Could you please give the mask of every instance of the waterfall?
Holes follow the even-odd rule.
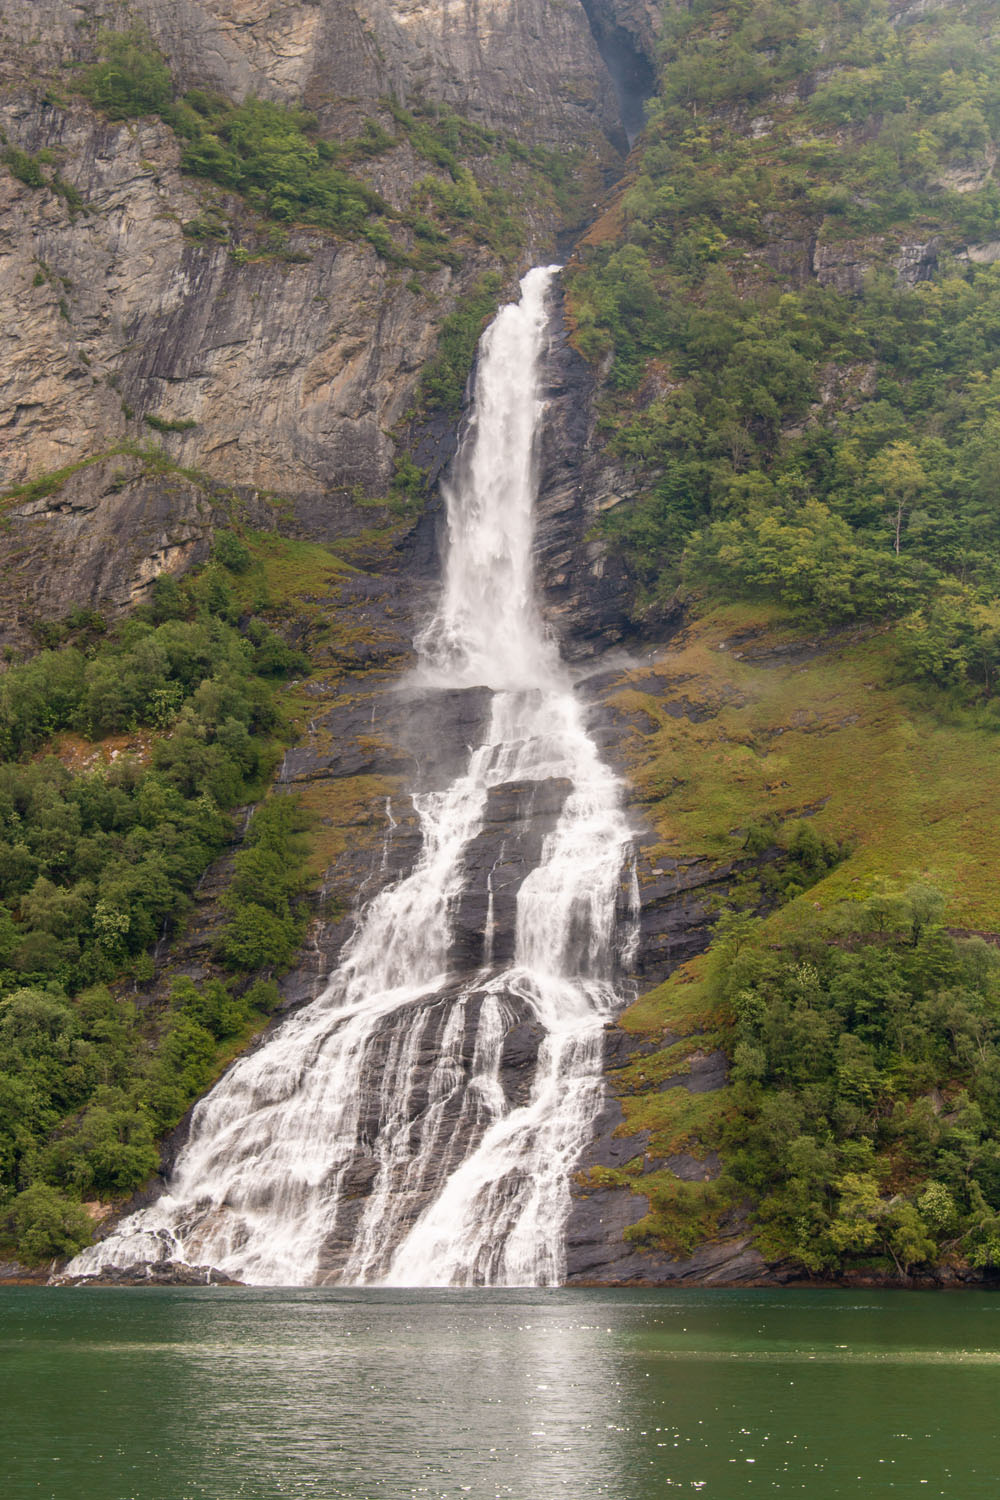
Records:
[[[570,1177],[602,1100],[602,1026],[618,1007],[613,977],[634,939],[634,923],[615,914],[636,904],[625,873],[631,844],[618,782],[586,731],[584,710],[541,618],[533,588],[532,545],[547,295],[557,267],[530,270],[521,283],[521,302],[503,308],[482,339],[472,418],[445,492],[449,546],[437,613],[418,637],[414,689],[427,696],[463,688],[491,689],[488,722],[459,775],[444,789],[413,793],[422,844],[414,869],[370,900],[325,991],[232,1067],[194,1111],[189,1137],[162,1196],[71,1262],[72,1276],[171,1263],[210,1267],[252,1284],[553,1285],[564,1279],[564,1229],[570,1206]],[[514,786],[532,807],[555,787],[559,797],[534,865],[517,890],[512,952],[494,962],[496,861],[488,876],[488,912],[479,971],[457,976],[450,961],[456,907],[462,895],[468,849],[481,832],[491,792]],[[504,1073],[505,1050],[515,1032],[538,1047],[529,1081],[516,1091]]]

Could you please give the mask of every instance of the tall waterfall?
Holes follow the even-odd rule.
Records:
[[[237,1062],[195,1110],[190,1135],[163,1196],[70,1264],[75,1276],[182,1261],[256,1284],[549,1285],[562,1281],[571,1174],[602,1100],[602,1026],[617,1006],[613,975],[634,938],[634,922],[617,918],[631,842],[617,781],[586,732],[583,711],[534,600],[532,558],[537,438],[542,410],[539,375],[553,266],[526,274],[520,302],[503,308],[482,339],[472,419],[446,493],[449,545],[444,584],[436,613],[417,640],[416,688],[427,695],[464,688],[491,689],[488,724],[463,769],[446,789],[413,794],[422,843],[413,871],[371,900],[323,994],[283,1023],[264,1046]],[[494,964],[489,914],[478,972],[461,980],[448,970],[454,915],[467,876],[466,851],[481,830],[491,792],[556,786],[564,799],[518,892],[512,959]],[[530,1082],[519,1093],[505,1087],[502,1062],[506,1040],[519,1025],[540,1040]]]

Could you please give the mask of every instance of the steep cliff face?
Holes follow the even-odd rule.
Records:
[[[59,0],[4,0],[5,75],[16,78],[29,68],[72,65],[90,57],[96,30],[141,21],[167,56],[182,88],[208,87],[239,101],[249,94],[307,105],[332,119],[346,119],[390,94],[405,102],[425,97],[442,101],[489,128],[508,130],[526,144],[587,146],[608,138],[620,145],[623,131],[612,84],[601,63],[584,8],[575,0],[557,7],[542,0],[490,0],[472,7],[407,0],[307,0],[303,3],[270,4],[255,0],[131,0],[124,6],[111,0],[77,4]]]
[[[112,124],[72,94],[76,68],[93,60],[101,28],[144,22],[171,65],[178,92],[198,84],[238,100],[251,93],[315,109],[321,134],[341,139],[367,120],[387,120],[385,98],[441,101],[526,145],[572,151],[579,182],[612,167],[624,142],[616,100],[581,6],[498,3],[471,11],[400,5],[137,4],[125,7],[5,1],[0,127],[11,145],[51,163],[73,196],[23,182],[0,165],[0,302],[4,343],[0,392],[0,488],[56,476],[15,499],[1,546],[7,579],[0,611],[8,638],[59,598],[111,612],[136,599],[159,566],[178,569],[205,553],[195,542],[218,514],[205,499],[205,481],[226,485],[261,510],[260,492],[283,497],[316,536],[367,524],[351,498],[384,496],[409,438],[406,422],[420,372],[434,351],[442,318],[487,270],[511,274],[552,253],[566,214],[550,191],[527,186],[527,168],[484,147],[474,166],[480,181],[510,184],[519,201],[521,245],[501,251],[459,227],[448,263],[414,272],[388,263],[365,241],[292,225],[275,252],[239,197],[179,172],[180,144],[170,127],[153,117]],[[394,212],[403,212],[433,167],[403,138],[358,169]],[[59,552],[59,585],[53,589],[33,568],[43,536]],[[59,471],[113,451],[123,463],[82,469],[65,495]],[[154,473],[134,450],[152,445],[186,475]],[[113,582],[92,561],[113,546],[117,557]],[[421,442],[421,461],[432,465],[440,424]],[[83,548],[72,517],[88,516]]]

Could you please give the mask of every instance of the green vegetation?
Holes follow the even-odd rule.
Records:
[[[300,223],[367,240],[386,262],[418,271],[461,264],[463,248],[482,243],[505,255],[515,254],[523,239],[523,226],[509,192],[494,182],[494,171],[476,173],[470,163],[494,163],[500,153],[506,170],[521,178],[525,195],[554,194],[568,206],[588,185],[574,186],[571,163],[550,152],[520,149],[431,101],[407,110],[387,98],[379,111],[394,127],[391,132],[379,119],[366,119],[357,138],[336,142],[323,136],[312,113],[250,96],[239,104],[199,89],[177,97],[167,64],[145,29],[99,33],[100,60],[84,73],[81,87],[93,104],[115,120],[157,113],[181,140],[181,170],[240,195],[265,225],[257,253],[289,259],[283,226]],[[367,162],[405,142],[436,171],[420,179],[405,212],[391,208],[363,177]],[[186,236],[229,242],[231,229],[223,211],[210,206],[183,226]],[[33,160],[18,152],[19,174],[39,187],[45,182]],[[251,259],[251,246],[236,243],[231,253],[239,265]]]
[[[48,185],[48,181],[43,172],[41,164],[37,158],[14,146],[9,146],[4,149],[0,158],[16,178],[29,187],[40,188]]]
[[[698,0],[667,8],[660,94],[653,104],[642,158],[614,216],[590,240],[570,279],[577,343],[590,356],[614,355],[604,420],[614,449],[646,479],[642,499],[608,513],[605,532],[628,554],[640,583],[639,609],[683,587],[725,598],[780,600],[807,623],[906,620],[899,659],[906,674],[944,684],[965,698],[991,694],[999,651],[991,603],[1000,596],[995,478],[1000,427],[996,399],[1000,267],[951,259],[949,250],[998,237],[1000,199],[987,164],[1000,128],[1000,55],[989,39],[993,8],[979,0],[914,14],[891,26],[882,0],[846,5],[759,3],[724,8]],[[914,285],[896,274],[902,245],[928,245]]]
[[[975,1149],[986,1159],[1000,1133],[991,1102],[998,973],[995,947],[975,938],[1000,932],[1000,898],[995,880],[1000,838],[990,811],[1000,793],[994,717],[986,706],[942,710],[937,693],[900,685],[892,635],[858,628],[811,640],[782,610],[738,603],[696,618],[657,667],[628,673],[617,704],[644,726],[631,742],[632,779],[657,837],[653,860],[700,861],[719,872],[702,897],[719,903],[714,943],[708,955],[685,964],[627,1011],[623,1024],[652,1044],[616,1076],[626,1117],[623,1133],[649,1131],[648,1160],[593,1175],[650,1197],[650,1208],[629,1235],[641,1243],[683,1254],[720,1232],[734,1213],[748,1212],[763,1252],[814,1275],[899,1275],[897,1263],[916,1275],[937,1264],[994,1268],[984,1249],[986,1229],[1000,1202],[973,1163],[961,1192],[949,1165],[960,1133],[984,1115]],[[732,1063],[731,1086],[706,1094],[687,1092],[682,1079],[691,1052],[723,1049]],[[711,1149],[720,1154],[724,1172],[714,1182],[681,1184],[658,1162],[678,1151],[704,1156]],[[874,1055],[878,1086],[864,1111],[851,1105],[844,1059],[856,1055],[855,1038]],[[989,1046],[956,1051],[958,996],[990,1037]],[[933,1184],[945,1184],[955,1203],[955,1217],[934,1228],[921,1201]],[[733,880],[731,861],[761,861]],[[917,1139],[920,1120],[933,1127],[931,1145]],[[864,1219],[837,1248],[851,1214]],[[697,717],[677,711],[688,700],[700,706]],[[777,1127],[793,1118],[799,1122],[792,1138]],[[815,1144],[830,1175],[819,1181]],[[661,1088],[679,1073],[681,1086]]]
[[[148,949],[184,919],[198,878],[233,837],[228,810],[262,793],[274,766],[282,724],[274,684],[308,668],[308,661],[239,601],[254,576],[252,552],[237,535],[222,532],[212,562],[181,584],[165,573],[156,581],[151,602],[112,632],[91,612],[78,611],[50,635],[60,649],[46,649],[0,678],[0,1185],[0,1222],[13,1249],[29,1261],[66,1253],[88,1239],[93,1223],[80,1207],[80,1196],[119,1197],[131,1192],[157,1165],[156,1138],[173,1124],[278,1001],[274,984],[176,981],[168,1009],[139,1014],[115,980],[152,977]],[[302,886],[305,816],[291,797],[275,797],[256,811],[226,899],[230,919],[219,940],[219,959],[239,976],[286,967],[301,937],[302,921],[293,903]]]
[[[211,180],[241,195],[266,219],[281,222],[298,221],[368,238],[387,259],[400,258],[383,222],[388,207],[369,186],[336,164],[344,151],[317,135],[317,120],[305,112],[251,97],[239,105],[197,89],[176,100],[170,70],[147,34],[138,27],[126,33],[104,32],[99,38],[103,58],[85,74],[83,87],[92,102],[115,120],[155,112],[170,124],[182,141],[181,167],[188,173]],[[227,237],[227,230],[214,235],[208,222],[193,221],[186,231],[196,237]],[[369,130],[361,143],[362,154],[371,154],[378,141]]]
[[[162,433],[172,433],[188,431],[196,427],[198,423],[192,419],[166,419],[154,414],[146,414],[143,419],[144,423],[155,431]]]
[[[58,493],[66,482],[76,474],[110,458],[121,457],[133,460],[140,474],[149,477],[178,475],[220,499],[224,494],[232,500],[231,493],[199,469],[178,465],[161,445],[152,443],[145,444],[126,439],[109,449],[90,454],[73,463],[12,486],[0,493],[0,504],[20,500],[34,501]],[[125,483],[128,476],[125,467],[115,475],[115,483]],[[188,430],[183,422],[179,428],[167,426],[166,430]]]
[[[302,834],[309,821],[294,798],[272,798],[255,811],[243,849],[236,855],[233,879],[222,900],[231,915],[220,941],[221,956],[230,969],[247,972],[287,967],[301,941],[305,923],[291,904],[303,886],[302,865],[308,850]]]
[[[443,321],[439,335],[438,350],[430,364],[426,366],[421,379],[420,402],[426,410],[440,410],[454,416],[459,413],[465,388],[472,365],[476,347],[486,322],[495,312],[502,285],[500,276],[491,272],[484,277]]]
[[[719,1151],[724,1171],[715,1182],[681,1184],[655,1162],[602,1173],[649,1196],[650,1209],[629,1236],[683,1254],[747,1208],[761,1250],[810,1274],[903,1274],[943,1265],[1000,1268],[998,959],[992,945],[947,934],[1000,932],[993,819],[1000,642],[997,475],[1000,268],[964,251],[1000,238],[1000,199],[989,168],[1000,133],[1000,57],[986,0],[893,15],[881,0],[727,5],[694,0],[667,8],[660,87],[637,166],[615,207],[595,227],[569,277],[577,343],[590,358],[611,358],[602,419],[612,447],[640,479],[640,499],[609,511],[601,527],[635,569],[637,613],[686,595],[689,627],[655,691],[640,678],[620,696],[650,727],[634,747],[634,777],[667,856],[729,861],[777,841],[804,811],[819,842],[843,846],[848,857],[802,881],[765,862],[758,876],[723,880],[726,901],[709,958],[686,965],[625,1016],[631,1029],[680,1038],[620,1073],[628,1129],[650,1131],[650,1153]],[[714,1096],[658,1087],[697,1048],[722,1048],[732,1061],[731,1085]],[[705,723],[669,713],[674,680],[711,714]]]
[[[173,97],[173,83],[168,66],[144,29],[135,28],[127,32],[104,31],[100,34],[101,60],[88,70],[84,78],[84,90],[93,103],[112,119],[125,119],[169,110]]]
[[[381,218],[389,209],[373,190],[335,164],[339,149],[316,135],[316,119],[302,112],[251,97],[239,106],[202,94],[190,94],[173,109],[169,121],[184,141],[181,159],[182,169],[243,194],[264,217],[282,222],[297,220],[349,234],[386,235]],[[368,222],[372,216],[380,216],[374,224]]]
[[[641,1097],[626,1102],[633,1126],[643,1119],[659,1150],[719,1150],[723,1175],[709,1182],[680,1183],[663,1169],[644,1173],[642,1158],[617,1171],[595,1171],[595,1183],[624,1183],[649,1196],[650,1209],[626,1236],[683,1255],[717,1234],[725,1216],[748,1208],[756,1243],[767,1258],[815,1276],[885,1275],[904,1277],[942,1267],[1000,1269],[1000,953],[978,938],[955,940],[940,926],[944,899],[931,886],[883,887],[831,904],[820,918],[802,906],[777,930],[744,914],[724,921],[696,983],[690,970],[667,988],[678,1002],[673,1021],[685,1037],[673,1047],[623,1071],[621,1083]],[[730,1087],[714,1102],[680,1088],[646,1099],[641,1092],[678,1070],[697,1045],[723,1046],[731,1057]]]
[[[716,990],[734,1014],[733,1118],[720,1137],[735,1189],[752,1196],[761,1249],[772,1258],[788,1257],[812,1272],[839,1270],[887,1256],[900,1274],[957,1252],[974,1266],[1000,1266],[1000,954],[979,940],[956,943],[939,929],[943,898],[929,887],[834,906],[821,923],[807,923],[776,951],[752,933],[718,944]]]
[[[53,168],[47,175],[42,167],[52,167],[54,157],[52,152],[44,150],[33,156],[18,147],[7,145],[0,152],[0,159],[18,180],[32,188],[47,188],[64,199],[72,217],[85,207],[79,191],[62,177],[58,170]],[[46,278],[40,271],[35,278],[35,285],[43,285]],[[6,138],[0,130],[0,143]]]

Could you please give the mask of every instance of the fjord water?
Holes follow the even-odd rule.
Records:
[[[166,1194],[72,1263],[71,1275],[175,1262],[214,1267],[248,1284],[553,1285],[564,1279],[563,1229],[570,1209],[569,1178],[602,1098],[602,1025],[619,1005],[613,981],[636,936],[626,871],[631,843],[618,782],[586,731],[585,714],[536,605],[532,562],[541,369],[553,268],[535,268],[522,281],[520,302],[502,309],[481,342],[472,419],[447,490],[448,548],[440,604],[416,642],[418,662],[409,690],[423,695],[490,690],[485,729],[451,784],[412,795],[423,840],[415,868],[371,900],[326,990],[256,1051],[240,1060],[198,1107]],[[465,852],[481,828],[491,790],[543,786],[563,788],[562,807],[518,893],[512,963],[495,964],[488,919],[478,969],[462,976],[451,971],[452,919],[465,877]],[[542,1036],[528,1099],[510,1098],[500,1079],[504,1039],[526,1020]]]
[[[437,1500],[465,1496],[475,1500],[658,1500],[676,1492],[722,1500],[758,1496],[944,1497],[948,1500],[993,1500],[997,1482],[997,1413],[1000,1408],[1000,1300],[987,1294],[778,1291],[586,1291],[156,1288],[133,1290],[0,1288],[0,1464],[5,1500]]]

